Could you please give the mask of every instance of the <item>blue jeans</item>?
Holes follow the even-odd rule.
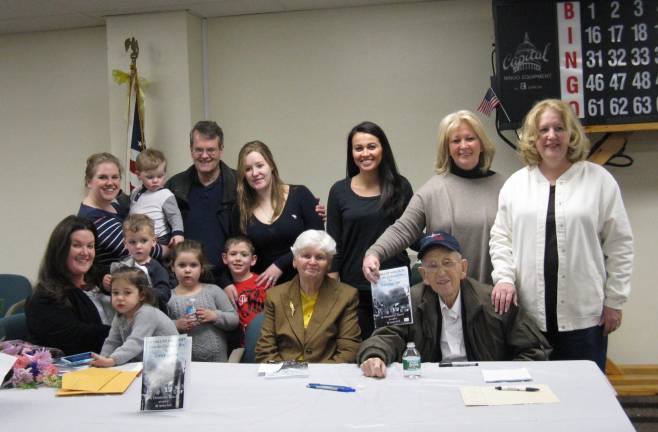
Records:
[[[605,367],[607,351],[607,336],[603,336],[603,326],[597,326],[573,331],[559,332],[550,332],[544,334],[553,348],[550,360],[590,360],[595,362],[601,370],[605,373]]]

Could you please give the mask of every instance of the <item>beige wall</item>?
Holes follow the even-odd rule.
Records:
[[[0,213],[0,223],[3,228],[2,245],[0,249],[0,273],[18,273],[34,278],[49,235],[54,225],[66,215],[77,213],[83,192],[83,176],[86,157],[93,152],[109,150],[108,107],[105,37],[105,28],[86,29],[0,36],[0,183],[2,187],[2,209]]]
[[[226,139],[225,160],[234,167],[240,146],[249,140],[260,139],[271,146],[286,181],[307,184],[313,192],[325,199],[331,184],[345,173],[345,137],[353,126],[363,120],[374,120],[384,128],[395,150],[400,170],[417,187],[432,174],[437,124],[442,116],[457,109],[475,109],[488,86],[490,70],[490,49],[493,36],[490,7],[486,2],[443,2],[260,15],[213,19],[208,21],[209,92],[210,118],[216,118],[225,129]],[[499,169],[513,170],[503,158],[498,158]]]
[[[220,122],[226,133],[226,162],[235,168],[238,148],[250,139],[262,139],[272,147],[285,181],[306,184],[325,202],[330,185],[345,174],[345,135],[355,123],[367,119],[380,123],[390,138],[401,171],[417,189],[432,173],[437,123],[442,116],[459,108],[476,109],[488,85],[493,28],[489,0],[432,2],[400,5],[232,17],[208,20],[209,116]],[[184,14],[158,14],[135,19],[140,29],[131,28],[128,20],[118,22],[110,42],[102,28],[5,36],[0,37],[0,149],[0,172],[4,204],[0,219],[5,232],[0,261],[0,272],[18,272],[34,277],[48,235],[55,223],[65,215],[76,211],[82,195],[82,168],[88,153],[122,147],[109,137],[124,128],[109,101],[122,91],[109,77],[112,67],[127,69],[127,61],[120,60],[123,37],[134,30],[144,32],[139,71],[153,82],[147,101],[147,134],[153,142],[165,142],[172,173],[189,165],[187,138],[190,122],[200,118],[202,110],[199,20]],[[658,233],[654,223],[658,210],[658,133],[648,132],[632,138],[628,151],[637,161],[631,169],[611,169],[620,184],[636,238],[636,254],[633,293],[624,312],[624,326],[610,339],[610,355],[621,363],[657,362],[658,297],[653,286],[658,277],[657,255]],[[496,138],[492,119],[483,118],[490,134],[499,147],[493,169],[508,174],[521,167],[512,151]],[[171,75],[171,62],[189,78],[180,93],[170,87],[181,82]],[[173,32],[187,39],[171,44],[168,38]],[[183,94],[183,111],[174,108]],[[175,57],[178,52],[186,52],[185,59]]]
[[[658,291],[655,286],[658,281],[658,203],[658,132],[635,133],[628,145],[628,154],[634,158],[635,164],[630,168],[609,168],[619,183],[633,230],[635,254],[631,296],[624,309],[623,326],[609,338],[609,351],[611,358],[623,363],[658,363]]]

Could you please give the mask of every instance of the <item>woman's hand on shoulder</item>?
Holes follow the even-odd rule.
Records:
[[[319,197],[315,197],[316,201],[315,211],[322,220],[324,222],[326,222],[326,219],[327,213],[325,205],[322,204]]]
[[[508,282],[498,282],[493,289],[491,294],[492,304],[496,313],[503,314],[508,312],[511,304],[518,305],[517,293],[513,284]]]
[[[266,289],[268,289],[276,285],[278,280],[281,276],[283,274],[282,270],[278,268],[275,264],[271,264],[264,272],[260,274],[256,281],[256,284]]]

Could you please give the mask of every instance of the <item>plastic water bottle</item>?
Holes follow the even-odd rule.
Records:
[[[421,374],[421,359],[420,354],[416,348],[414,342],[407,343],[407,348],[403,355],[402,359],[403,367],[403,376],[406,378],[410,378],[412,379],[419,378]]]
[[[187,302],[185,311],[186,315],[191,316],[196,323],[197,320],[196,311],[197,313],[197,311],[195,303],[195,298],[191,297],[187,299]]]

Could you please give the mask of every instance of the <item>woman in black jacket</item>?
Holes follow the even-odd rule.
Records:
[[[50,237],[41,266],[34,294],[28,301],[26,307],[27,326],[34,343],[41,345],[59,348],[68,355],[87,351],[100,352],[103,343],[108,334],[110,327],[102,323],[98,308],[86,293],[87,285],[86,277],[94,262],[95,254],[96,233],[93,224],[87,219],[75,216],[68,216],[56,226]]]

